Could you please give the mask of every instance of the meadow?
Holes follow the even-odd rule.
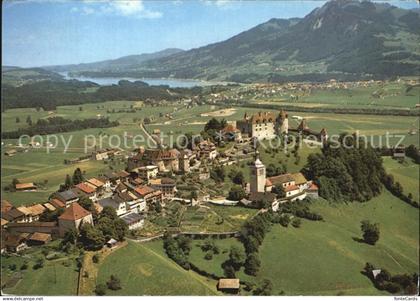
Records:
[[[403,163],[399,163],[398,161],[393,159],[390,157],[383,157],[384,162],[384,166],[387,172],[393,175],[395,180],[399,182],[403,187],[405,194],[411,193],[414,200],[419,200],[419,165],[414,163],[412,159],[406,158]]]
[[[418,271],[418,243],[419,231],[418,210],[393,197],[390,193],[384,191],[381,195],[365,203],[333,204],[321,199],[313,202],[310,209],[322,215],[325,221],[317,222],[303,220],[300,228],[295,228],[290,225],[286,228],[276,224],[267,235],[259,251],[262,266],[256,277],[245,275],[242,269],[237,274],[238,278],[257,284],[264,279],[269,279],[273,284],[273,295],[280,294],[282,290],[287,295],[383,295],[388,293],[376,289],[368,278],[360,273],[367,261],[380,268],[385,268],[393,274],[400,273],[413,273]],[[190,259],[193,263],[207,271],[222,275],[220,264],[228,258],[228,252],[222,252],[211,260],[204,259],[205,254],[199,247],[201,241],[194,241]],[[380,224],[380,240],[373,246],[357,241],[361,238],[360,223],[364,218]],[[222,251],[233,245],[238,245],[238,241],[234,239],[215,241]],[[248,294],[243,290],[241,294]]]
[[[107,295],[134,295],[138,296],[145,295],[165,296],[194,295],[218,295],[216,288],[216,281],[207,279],[191,271],[186,271],[168,258],[163,249],[163,243],[162,240],[143,244],[131,242],[125,247],[108,256],[101,264],[99,268],[97,283],[105,283],[111,275],[115,275],[121,279],[122,289],[117,291],[107,290]]]

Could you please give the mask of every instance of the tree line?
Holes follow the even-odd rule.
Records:
[[[35,123],[26,128],[20,128],[15,131],[6,132],[2,132],[2,139],[17,139],[23,135],[33,136],[36,135],[46,135],[50,134],[77,131],[90,128],[107,128],[114,127],[119,125],[119,121],[110,121],[109,118],[90,118],[81,120],[75,119],[77,120],[66,119],[62,117],[51,117],[46,119],[40,119]]]

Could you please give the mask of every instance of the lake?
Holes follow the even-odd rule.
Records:
[[[197,80],[177,79],[170,79],[162,78],[164,79],[144,78],[118,77],[93,77],[75,76],[71,76],[66,72],[58,72],[66,79],[75,79],[81,81],[90,81],[98,84],[102,86],[107,86],[111,85],[116,84],[121,80],[127,80],[132,82],[137,81],[142,81],[150,85],[154,86],[163,85],[167,85],[173,88],[189,88],[197,86],[207,86],[211,85],[220,84],[220,83],[209,82]]]

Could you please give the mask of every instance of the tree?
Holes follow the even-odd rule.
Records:
[[[111,275],[109,281],[107,281],[107,287],[112,290],[118,290],[122,288],[120,279],[116,276],[115,275]]]
[[[245,179],[243,173],[240,171],[238,171],[232,179],[233,183],[237,184],[238,185],[244,185],[245,181]]]
[[[225,263],[223,267],[224,273],[224,275],[228,278],[236,278],[235,272],[236,272],[234,267],[231,265],[226,263],[226,265]]]
[[[18,117],[16,117],[16,123],[20,123],[20,118]]]
[[[296,228],[299,228],[301,224],[301,219],[296,217],[294,217],[292,221],[292,226]]]
[[[28,115],[26,119],[26,123],[30,126],[32,126],[32,120],[30,115]]]
[[[363,233],[363,238],[366,243],[373,245],[378,241],[380,233],[379,226],[380,225],[376,223],[374,224],[371,223],[367,220],[363,220],[361,223],[361,229]]]
[[[76,185],[80,183],[84,180],[82,172],[80,168],[76,168],[76,169],[73,174],[72,181],[74,185]]]
[[[245,255],[244,251],[235,246],[232,246],[230,250],[229,256],[229,260],[232,266],[238,271],[245,261]]]
[[[244,265],[245,267],[245,272],[246,274],[255,276],[259,270],[261,263],[258,257],[258,254],[256,253],[252,253],[248,255]]]
[[[75,245],[77,241],[78,235],[77,231],[74,229],[70,229],[66,231],[63,239],[61,243],[63,245],[67,244],[65,243],[70,243],[74,245]]]
[[[235,201],[239,201],[242,199],[246,197],[246,193],[244,189],[240,186],[239,185],[235,185],[230,189],[228,197],[229,199]]]
[[[89,211],[93,213],[96,213],[96,210],[95,205],[94,205],[92,200],[86,197],[81,197],[79,201],[78,202],[80,206]]]
[[[272,192],[276,194],[278,198],[282,198],[286,197],[286,193],[283,186],[282,185],[278,185],[273,187]]]
[[[96,285],[95,290],[95,294],[99,296],[102,296],[106,294],[107,286],[105,284],[101,283],[100,283]]]
[[[33,267],[34,270],[36,270],[44,267],[44,259],[42,258],[38,258],[36,261],[35,265]]]
[[[87,223],[82,225],[80,233],[80,240],[84,247],[88,250],[98,250],[102,248],[105,243],[105,238],[102,232],[98,229],[94,228],[91,224]]]
[[[270,296],[273,287],[271,281],[267,279],[264,279],[259,287],[254,290],[253,293],[254,295],[263,296]]]
[[[64,185],[65,189],[69,189],[73,184],[72,180],[68,174],[66,176]]]
[[[81,105],[79,108],[79,111],[83,111],[83,107]]]
[[[210,173],[210,177],[215,181],[219,183],[223,182],[225,179],[225,170],[223,166],[217,166],[213,168],[213,169]]]

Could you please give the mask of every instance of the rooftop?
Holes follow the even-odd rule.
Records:
[[[219,289],[239,289],[240,285],[240,280],[237,278],[227,278],[223,279],[219,279],[218,286]]]
[[[63,214],[59,216],[59,219],[64,220],[73,220],[71,221],[79,220],[89,215],[91,215],[91,213],[82,207],[77,203],[72,203],[64,212]]]

